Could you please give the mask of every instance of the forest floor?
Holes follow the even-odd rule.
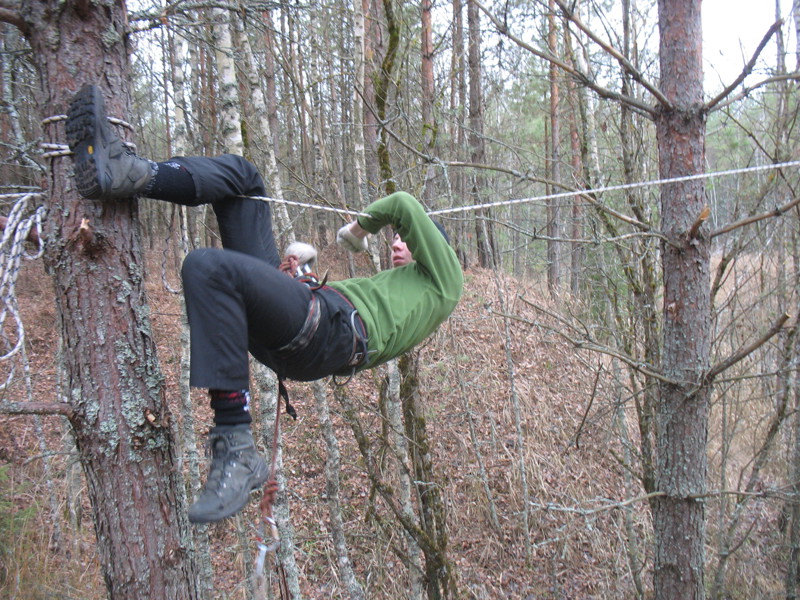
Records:
[[[618,408],[615,395],[606,389],[606,378],[596,376],[604,358],[574,349],[551,329],[553,308],[565,309],[564,301],[553,301],[541,287],[472,268],[467,271],[464,298],[452,316],[420,349],[421,403],[425,408],[434,469],[447,507],[449,555],[456,571],[459,598],[635,598],[637,579],[646,590],[650,579],[651,528],[645,502],[618,503],[642,495],[641,486],[628,480],[621,464],[626,452],[620,433],[635,439],[632,414]],[[83,479],[61,417],[1,416],[0,421],[0,597],[30,600],[51,598],[93,600],[107,597],[95,549],[93,522]],[[302,591],[306,598],[346,598],[329,533],[324,471],[326,450],[319,428],[311,384],[289,384],[299,419],[283,421],[283,459]],[[351,561],[368,598],[407,598],[408,572],[402,561],[402,535],[370,488],[353,435],[329,393],[333,421],[342,456],[341,499]],[[17,288],[24,323],[33,399],[55,402],[60,378],[57,367],[58,327],[50,281],[39,263],[25,264]],[[247,599],[246,567],[254,549],[248,530],[256,518],[256,500],[239,517],[210,526],[216,599]],[[160,276],[160,252],[150,256],[147,283],[152,322],[169,398],[177,394],[180,363],[180,305],[178,296],[166,290]],[[374,437],[380,435],[379,391],[383,370],[357,375],[346,387]],[[769,597],[780,584],[773,561],[762,561],[745,576]],[[773,545],[778,514],[767,510],[754,522],[754,541]],[[203,393],[195,390],[197,432],[201,439],[211,422]],[[20,369],[0,400],[23,402],[28,396]],[[741,564],[750,560],[745,547]]]

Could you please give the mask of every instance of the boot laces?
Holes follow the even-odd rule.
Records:
[[[234,445],[231,433],[219,433],[215,432],[210,434],[206,443],[205,453],[207,457],[211,456],[211,468],[205,487],[208,491],[212,489],[216,495],[221,496],[223,489],[228,488],[225,480],[233,477],[232,469],[241,463],[237,460],[241,451],[248,448],[249,444]]]

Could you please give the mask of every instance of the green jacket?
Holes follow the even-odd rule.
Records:
[[[359,370],[379,365],[409,350],[425,339],[452,313],[460,298],[463,287],[463,275],[457,256],[419,202],[412,196],[403,192],[397,192],[373,203],[365,209],[366,216],[358,216],[358,224],[373,235],[386,225],[392,226],[406,244],[414,260],[410,264],[384,271],[368,278],[356,278],[330,283],[328,285],[344,294],[356,308],[367,330],[369,358]]]

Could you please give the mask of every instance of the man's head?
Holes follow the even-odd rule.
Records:
[[[400,237],[398,233],[395,233],[393,239],[391,247],[392,251],[391,258],[393,267],[403,266],[413,261],[410,250]],[[433,220],[434,223],[449,245],[449,238],[443,226],[437,221]]]
[[[391,254],[392,266],[395,267],[403,266],[413,261],[411,253],[406,244],[400,237],[399,233],[395,233],[392,242],[391,248],[392,252]]]

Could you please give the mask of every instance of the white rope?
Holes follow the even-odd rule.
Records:
[[[0,357],[0,362],[9,360],[24,348],[24,327],[19,313],[15,287],[20,268],[21,258],[33,260],[43,256],[44,245],[40,234],[37,250],[31,254],[25,248],[25,241],[29,234],[34,229],[41,234],[43,220],[47,211],[44,206],[40,206],[30,213],[29,204],[34,200],[42,198],[40,194],[29,193],[22,195],[17,195],[18,199],[8,215],[8,220],[0,238],[0,301],[4,304],[0,313],[0,339],[5,347],[5,351]],[[5,388],[13,378],[14,370],[12,366],[4,383],[0,384],[0,390]],[[6,321],[9,316],[13,319],[14,332],[6,331]]]
[[[44,142],[40,144],[40,148],[46,151],[40,156],[43,158],[54,158],[64,156],[71,156],[73,153],[66,144]],[[41,124],[45,126],[67,120],[67,115],[61,114],[48,117],[42,120]],[[119,118],[107,116],[107,120],[114,125],[133,131],[134,127],[129,123]],[[122,144],[136,154],[136,145],[131,142],[122,140]]]
[[[657,186],[695,180],[717,178],[731,175],[800,166],[800,161],[789,162],[703,173],[673,178],[669,178],[594,188],[577,190],[539,196],[501,201],[429,211],[427,214],[431,216],[464,212],[496,207],[527,203],[585,195],[600,194],[606,192]],[[240,196],[257,200],[277,203],[353,216],[370,216],[363,212],[269,197],[259,196]]]
[[[261,196],[241,196],[239,197],[253,199],[267,202],[280,203],[288,205],[325,211],[340,214],[354,216],[370,216],[366,213],[357,211],[307,203]]]
[[[587,189],[583,189],[553,194],[467,206],[436,210],[427,213],[431,216],[477,210],[488,208],[557,199],[583,195],[599,194],[606,192],[657,186],[696,180],[714,178],[742,173],[748,173],[760,171],[800,166],[800,160],[788,162],[714,172],[709,172],[679,177],[654,180]]]

